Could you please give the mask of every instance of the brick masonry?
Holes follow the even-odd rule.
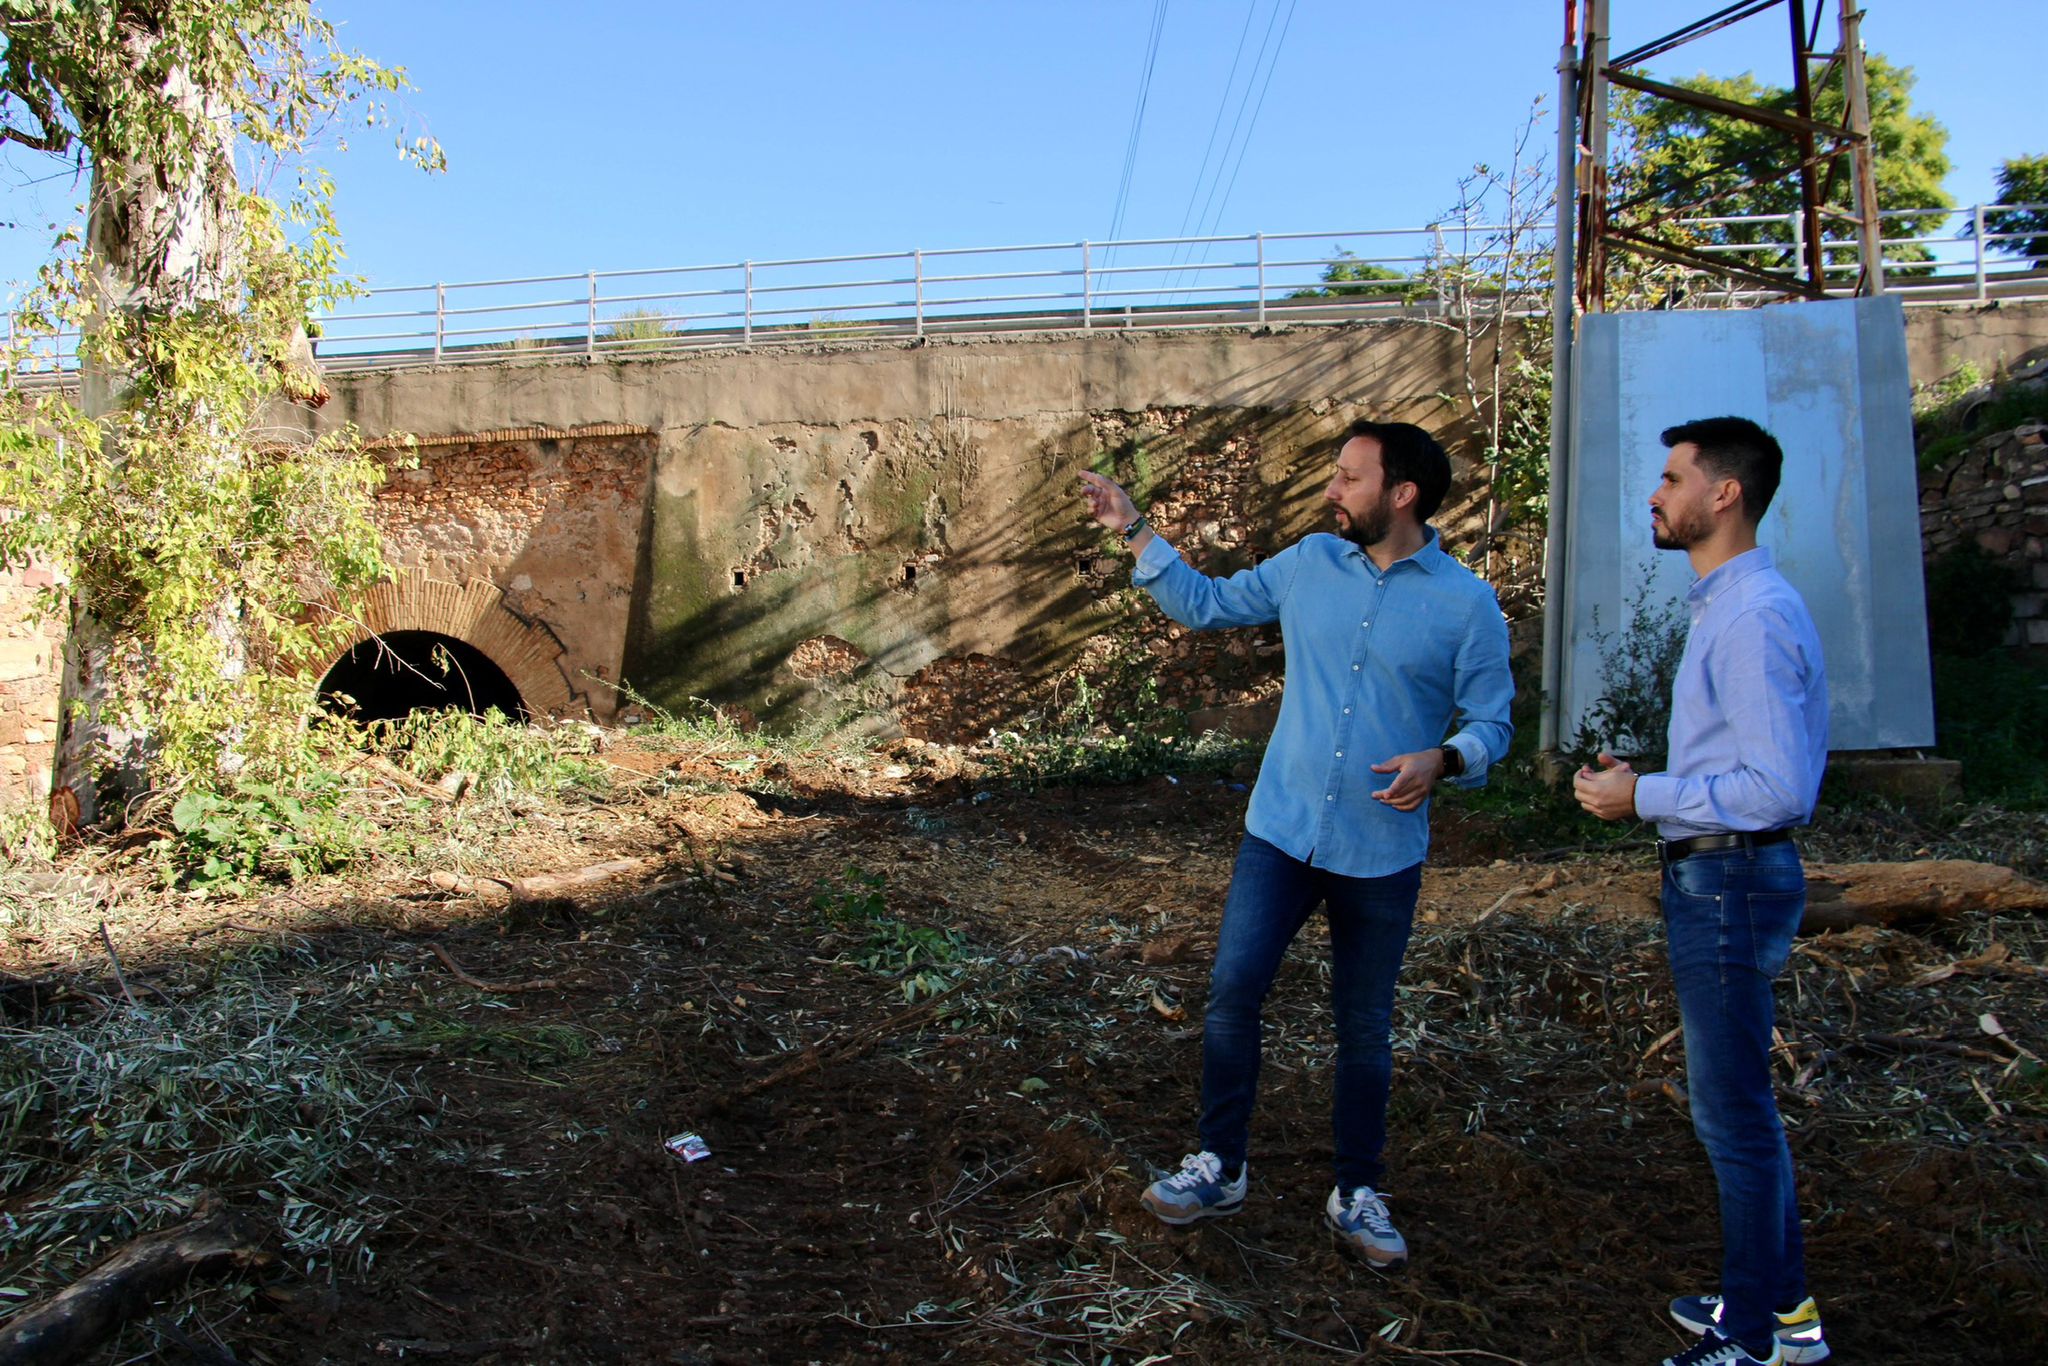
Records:
[[[59,576],[49,566],[31,563],[25,566],[0,566],[0,808],[44,800],[48,793],[57,732],[62,632],[56,621],[39,619],[37,607],[41,591],[59,583]]]

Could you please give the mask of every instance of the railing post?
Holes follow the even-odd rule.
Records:
[[[918,249],[912,251],[915,285],[915,335],[921,338],[925,334],[924,311],[924,286],[922,250]]]
[[[595,354],[598,294],[597,289],[597,278],[595,272],[588,272],[587,277],[586,359],[593,359]]]
[[[1254,235],[1257,261],[1257,323],[1262,326],[1266,323],[1266,269],[1264,235],[1262,232]]]
[[[1980,202],[1972,206],[1973,224],[1974,266],[1977,302],[1982,303],[1987,300],[1984,205]]]
[[[743,263],[744,279],[743,316],[743,342],[751,343],[752,331],[753,275],[753,264],[750,260]]]
[[[1080,244],[1082,253],[1083,315],[1083,332],[1092,331],[1091,243],[1084,241]]]
[[[1792,245],[1792,268],[1795,274],[1805,257],[1805,249],[1804,218],[1802,213],[1795,211],[1787,215]],[[1822,277],[1817,283],[1825,294],[1826,278],[1824,273]],[[1822,254],[1823,270],[1825,267],[1825,253]]]
[[[436,297],[434,351],[434,359],[437,364],[443,359],[446,314],[445,305],[446,284],[438,282],[435,287]]]

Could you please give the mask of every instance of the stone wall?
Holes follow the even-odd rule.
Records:
[[[1923,472],[1921,480],[1921,517],[1924,557],[1931,564],[1965,544],[1972,544],[2012,572],[2017,591],[2012,594],[2013,624],[2004,644],[2048,649],[2048,426],[2029,424],[1986,440],[1937,469]]]
[[[24,567],[0,566],[0,808],[43,801],[49,793],[58,719],[62,632],[56,620],[38,621],[35,609],[39,591],[59,581],[50,567],[32,564]]]

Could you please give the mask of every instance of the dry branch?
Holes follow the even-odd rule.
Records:
[[[757,1078],[729,1093],[724,1099],[728,1103],[754,1095],[828,1064],[849,1061],[865,1054],[898,1032],[901,1028],[930,1014],[940,1005],[960,992],[968,983],[962,982],[869,1028],[840,1039],[808,1047],[795,1059],[765,1076]]]
[[[437,943],[429,943],[427,947],[460,983],[488,993],[503,994],[542,990],[558,989],[558,980],[551,978],[534,979],[513,983],[494,983],[479,979],[470,974]]]
[[[57,1366],[81,1360],[128,1321],[196,1277],[216,1277],[251,1265],[261,1258],[262,1228],[250,1215],[230,1211],[210,1214],[187,1223],[138,1238],[69,1287],[18,1313],[0,1326],[0,1366]]]

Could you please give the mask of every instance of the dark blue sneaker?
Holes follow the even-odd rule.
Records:
[[[1404,1265],[1408,1257],[1408,1245],[1392,1223],[1382,1196],[1369,1187],[1359,1185],[1347,1195],[1340,1189],[1333,1189],[1326,1203],[1326,1221],[1346,1250],[1361,1257],[1376,1269],[1392,1270]]]
[[[1235,1214],[1241,1210],[1248,1186],[1248,1164],[1241,1168],[1234,1181],[1224,1181],[1221,1162],[1215,1153],[1205,1151],[1184,1157],[1179,1171],[1152,1183],[1141,1198],[1141,1203],[1158,1218],[1171,1225],[1182,1226],[1207,1218]]]
[[[1693,1347],[1664,1359],[1660,1366],[1782,1366],[1786,1358],[1775,1339],[1769,1357],[1757,1358],[1741,1345],[1723,1336],[1717,1330],[1709,1328]]]
[[[1793,1366],[1805,1366],[1825,1360],[1831,1353],[1815,1301],[1810,1296],[1792,1311],[1776,1313],[1775,1336],[1785,1361]],[[1679,1325],[1696,1334],[1718,1328],[1722,1320],[1723,1300],[1717,1295],[1679,1297],[1671,1301],[1669,1313]]]

